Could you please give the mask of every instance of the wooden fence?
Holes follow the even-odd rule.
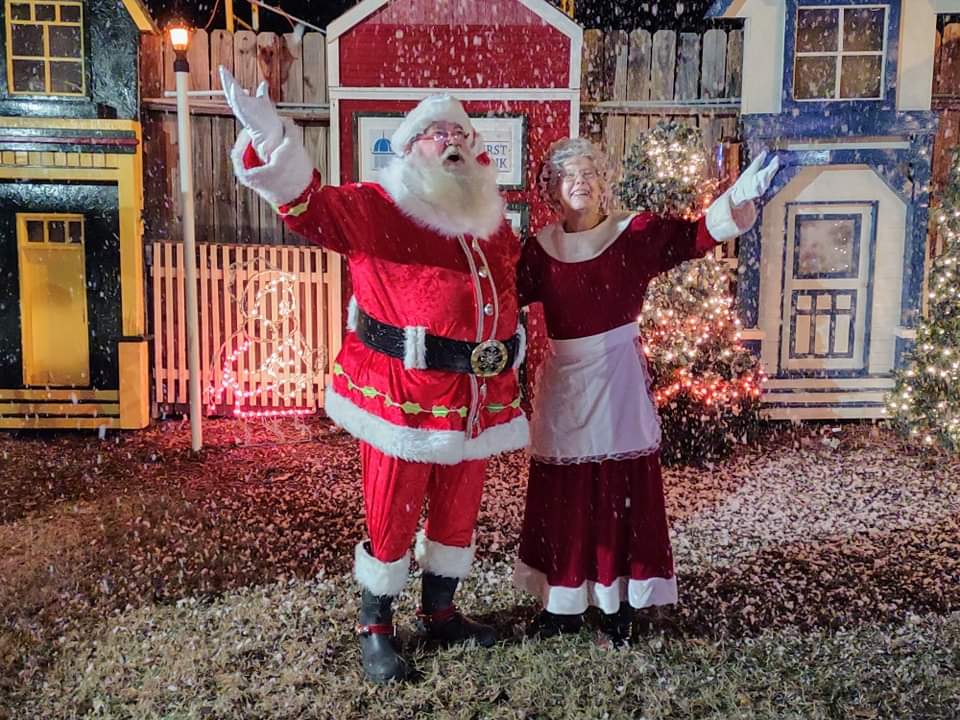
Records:
[[[330,361],[339,350],[342,338],[340,294],[340,261],[330,262],[331,255],[316,247],[287,247],[200,243],[197,250],[201,372],[204,408],[219,411],[232,408],[292,408],[315,409],[322,406],[324,387],[329,378]],[[184,409],[189,403],[186,338],[184,316],[184,256],[182,242],[152,242],[151,287],[154,341],[155,402],[161,407]]]
[[[603,143],[609,155],[616,160],[623,158],[636,138],[660,120],[670,119],[701,128],[706,149],[711,150],[719,140],[735,137],[740,100],[743,30],[714,28],[702,34],[660,30],[653,33],[640,29],[630,32],[585,30],[581,97],[582,113],[581,132]]]
[[[641,29],[630,32],[585,30],[581,94],[582,118],[581,131],[604,144],[613,159],[623,158],[636,137],[660,120],[669,119],[701,128],[706,149],[712,149],[719,140],[736,137],[740,102],[743,30],[714,28],[702,34],[662,30],[651,33]],[[934,186],[946,181],[951,150],[960,142],[960,23],[950,21],[937,31],[935,41],[935,68],[933,89],[933,106],[941,115],[933,172]]]
[[[209,35],[201,29],[192,36],[188,57],[192,90],[220,90],[219,65],[228,66],[244,88],[255,88],[263,79],[268,81],[272,98],[280,104],[281,113],[294,118],[316,166],[323,172],[327,166],[329,119],[325,37],[319,33],[306,33],[299,43],[294,34],[213,31]],[[301,240],[285,229],[270,206],[235,181],[229,155],[239,129],[222,97],[209,99],[192,98],[192,136],[197,240],[217,243],[300,244]],[[149,240],[181,240],[181,218],[175,100],[163,94],[175,90],[174,53],[166,35],[146,35],[142,40],[141,63],[145,176],[145,237]]]

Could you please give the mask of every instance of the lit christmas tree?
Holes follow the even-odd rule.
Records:
[[[942,191],[938,210],[934,211],[945,250],[934,262],[929,280],[927,317],[921,321],[917,330],[915,344],[905,369],[897,370],[894,390],[888,399],[887,412],[904,434],[927,445],[939,445],[953,452],[960,451],[960,293],[957,286],[960,275],[960,148],[954,154],[948,181]]]
[[[740,342],[740,324],[733,311],[729,271],[711,252],[703,259],[687,262],[654,280],[649,286],[640,325],[654,381],[654,392],[661,416],[664,438],[663,457],[666,462],[704,462],[728,455],[735,443],[750,440],[759,424],[759,403],[763,374],[758,362]],[[715,195],[716,181],[709,178],[699,130],[672,122],[657,125],[632,145],[618,192],[622,207],[693,219],[698,218]]]

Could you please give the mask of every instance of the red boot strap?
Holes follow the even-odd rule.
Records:
[[[356,633],[360,635],[395,635],[395,629],[393,624],[362,624],[358,623],[356,626]]]
[[[437,610],[432,613],[423,612],[422,608],[417,610],[417,616],[424,620],[427,624],[442,624],[461,614],[456,605],[451,604],[449,607]]]

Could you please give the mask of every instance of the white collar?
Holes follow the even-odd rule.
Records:
[[[627,228],[637,212],[614,212],[595,227],[584,231],[569,233],[564,231],[562,222],[554,223],[543,228],[537,235],[537,241],[545,252],[554,259],[567,263],[576,263],[591,260],[602,254]]]

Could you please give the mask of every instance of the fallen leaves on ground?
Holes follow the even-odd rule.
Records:
[[[460,596],[465,606],[495,622],[506,643],[496,649],[416,650],[424,681],[389,692],[361,682],[353,633],[357,592],[349,576],[353,545],[365,534],[356,441],[321,420],[308,423],[306,440],[285,444],[276,429],[222,421],[205,425],[207,447],[197,456],[188,451],[189,426],[166,421],[145,431],[97,439],[83,434],[0,435],[0,717],[552,717],[849,717],[956,718],[960,697],[960,460],[912,451],[882,428],[854,424],[786,429],[714,468],[667,468],[665,482],[681,591],[681,605],[659,616],[656,632],[628,651],[603,650],[588,635],[537,644],[520,641],[522,626],[536,608],[510,587],[510,568],[522,515],[527,463],[521,452],[492,460],[480,515],[478,564]],[[412,582],[399,603],[409,641],[415,588]]]

